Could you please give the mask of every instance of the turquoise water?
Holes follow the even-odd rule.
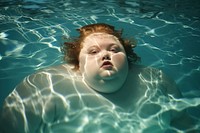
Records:
[[[118,29],[123,28],[125,37],[135,37],[138,42],[138,45],[135,50],[138,55],[142,58],[141,64],[163,70],[168,75],[175,80],[184,97],[181,101],[176,101],[179,105],[170,107],[178,110],[187,108],[192,116],[196,118],[200,117],[199,99],[200,93],[200,43],[199,39],[200,33],[200,2],[196,0],[189,1],[185,0],[164,1],[144,1],[140,0],[128,1],[95,1],[90,2],[84,1],[50,1],[42,0],[38,2],[31,0],[25,0],[23,1],[10,1],[0,2],[0,91],[0,100],[1,106],[6,97],[24,77],[38,70],[63,63],[60,48],[63,36],[67,36],[72,37],[77,35],[76,29],[84,25],[99,22],[104,22],[113,25]],[[100,117],[105,120],[103,124],[99,126],[99,133],[104,125],[108,125],[111,129],[114,124],[117,131],[121,126],[122,131],[133,131],[137,128],[139,133],[149,124],[150,119],[141,118],[136,115],[130,117],[131,113],[127,114],[114,109],[112,111],[106,106],[99,106],[99,108],[95,108],[94,111],[89,110],[90,113],[101,111],[104,109],[105,113],[103,112],[96,117],[95,121],[101,121]],[[89,131],[90,128],[84,130],[84,126],[91,120],[88,116],[88,108],[84,108],[81,113],[86,114],[80,118],[84,121],[79,130]],[[104,115],[108,113],[114,114],[110,116]],[[137,124],[143,120],[143,125]],[[170,129],[170,131],[179,132],[174,129]],[[111,105],[105,101],[103,101],[104,104]],[[101,96],[96,96],[102,101]],[[150,127],[146,132],[152,130]],[[200,128],[197,124],[195,128]],[[165,109],[162,107],[161,112]],[[73,127],[69,128],[74,131]]]

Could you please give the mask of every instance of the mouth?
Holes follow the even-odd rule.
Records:
[[[101,66],[101,68],[110,69],[114,66],[113,65],[111,62],[107,61],[103,62],[103,64]]]

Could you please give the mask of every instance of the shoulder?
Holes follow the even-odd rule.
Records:
[[[178,98],[182,97],[181,93],[178,88],[174,80],[166,74],[161,70],[156,68],[143,66],[141,65],[133,65],[130,69],[130,71],[135,73],[137,74],[140,81],[147,84],[151,86],[155,86],[155,85],[159,87],[159,89],[161,89],[164,94],[172,96]]]
[[[17,85],[12,94],[15,92],[21,96],[26,95],[31,95],[37,91],[41,91],[48,88],[50,89],[50,87],[63,81],[63,80],[67,81],[64,83],[70,82],[69,80],[73,77],[79,78],[78,77],[78,76],[74,74],[70,67],[70,66],[64,64],[62,65],[50,67],[43,69],[39,70],[36,72],[32,74],[25,77],[22,81],[22,82]]]
[[[35,132],[40,125],[39,124],[43,121],[51,121],[56,113],[53,111],[58,110],[61,116],[67,109],[67,105],[64,99],[65,95],[70,94],[68,93],[73,93],[73,85],[71,81],[73,77],[78,80],[79,76],[71,70],[71,67],[67,65],[60,65],[43,69],[25,77],[23,81],[19,84],[16,87],[9,95],[5,100],[2,108],[0,122],[0,129],[9,133],[14,131],[25,132],[29,132],[25,130],[26,124],[35,125],[30,127],[30,133]],[[49,116],[44,115],[44,111],[48,112]],[[2,127],[6,123],[7,127]],[[12,129],[8,128],[8,127],[12,127]]]

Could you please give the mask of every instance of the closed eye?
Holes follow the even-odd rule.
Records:
[[[98,54],[100,50],[97,48],[92,48],[88,50],[88,54],[93,55],[97,54],[97,52]]]
[[[99,52],[95,50],[93,50],[88,53],[90,54],[97,54]]]
[[[119,52],[120,50],[120,48],[118,47],[111,47],[110,50],[111,51],[115,53]]]

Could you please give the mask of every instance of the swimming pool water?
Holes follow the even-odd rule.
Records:
[[[200,87],[200,37],[200,2],[197,0],[186,1],[188,0],[179,0],[169,1],[165,0],[159,1],[142,0],[120,1],[98,1],[94,0],[89,2],[85,1],[65,1],[43,0],[37,1],[33,0],[15,1],[10,0],[8,1],[4,0],[0,2],[0,89],[0,104],[2,105],[4,99],[24,77],[40,69],[63,63],[60,48],[63,36],[73,37],[77,35],[76,29],[84,25],[99,22],[104,22],[113,25],[118,29],[123,28],[125,37],[132,37],[136,38],[138,45],[135,50],[142,60],[141,64],[154,67],[162,70],[168,75],[175,80],[178,86],[185,98],[187,105],[181,104],[187,107],[192,115],[198,118],[200,113],[199,107]]]

